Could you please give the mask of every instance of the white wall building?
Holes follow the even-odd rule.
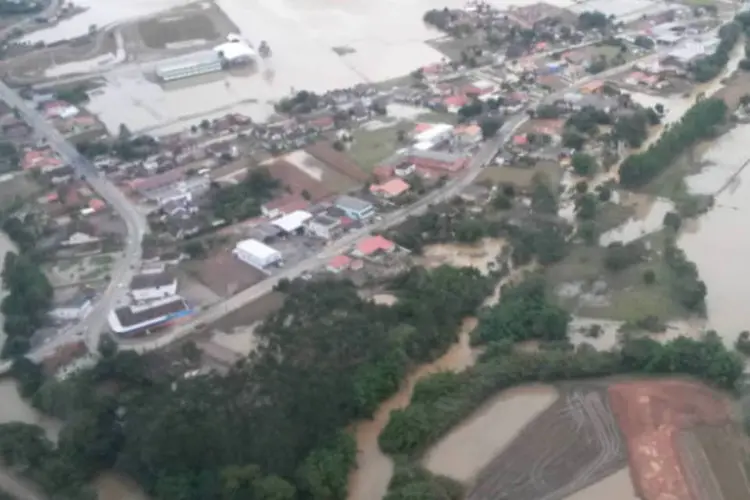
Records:
[[[160,273],[147,273],[134,276],[130,284],[130,292],[134,300],[141,302],[156,300],[172,296],[177,294],[177,280],[175,276],[165,271]]]
[[[74,321],[82,319],[90,312],[93,306],[91,297],[87,295],[79,295],[68,301],[53,308],[49,313],[52,318],[61,321]]]
[[[237,243],[233,253],[238,259],[252,266],[260,269],[264,269],[271,265],[282,262],[282,256],[279,251],[254,239],[247,239]]]

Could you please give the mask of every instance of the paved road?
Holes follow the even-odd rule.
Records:
[[[100,176],[93,164],[81,155],[41,114],[31,107],[12,89],[0,81],[0,99],[4,101],[12,108],[18,109],[24,120],[67,162],[75,168],[78,175],[84,176],[96,193],[110,205],[126,224],[128,236],[122,258],[117,261],[110,273],[111,281],[89,315],[75,328],[70,329],[54,340],[29,354],[32,359],[38,360],[54,350],[58,346],[69,342],[81,334],[89,347],[94,352],[98,345],[100,334],[106,323],[108,313],[119,300],[123,298],[133,273],[133,269],[137,269],[141,258],[141,241],[144,234],[148,232],[148,226],[145,218],[123,193],[108,180],[104,176]],[[123,282],[125,286],[118,286]]]

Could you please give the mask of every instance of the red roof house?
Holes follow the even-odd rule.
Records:
[[[387,198],[394,198],[408,191],[410,188],[409,184],[400,178],[394,178],[382,184],[374,184],[370,186],[370,192],[377,195]]]
[[[358,256],[369,256],[379,252],[390,252],[394,250],[396,246],[393,242],[379,235],[375,235],[364,239],[357,243],[354,254]]]
[[[352,263],[352,259],[348,256],[344,255],[338,255],[329,261],[327,268],[331,272],[337,273],[349,268],[350,264]]]

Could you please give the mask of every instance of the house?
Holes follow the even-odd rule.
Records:
[[[604,81],[600,80],[594,80],[587,83],[580,87],[580,91],[585,94],[590,94],[599,93],[603,90],[604,86]]]
[[[335,200],[334,205],[341,210],[348,216],[355,220],[363,220],[375,215],[375,208],[371,203],[357,198],[345,195],[341,195]]]
[[[395,174],[395,168],[389,165],[377,165],[373,170],[373,176],[380,182],[384,182],[392,178]]]
[[[163,272],[159,273],[151,273],[139,274],[133,277],[130,284],[130,293],[135,301],[145,301],[162,299],[177,294],[177,278],[169,272]]]
[[[469,102],[469,98],[464,95],[453,95],[447,97],[443,99],[442,103],[450,113],[457,113],[461,107],[465,105]]]
[[[343,255],[338,255],[329,261],[326,267],[327,270],[333,273],[339,273],[349,268],[353,260],[349,256]]]
[[[440,174],[453,173],[460,171],[469,164],[469,159],[466,155],[439,151],[429,151],[411,150],[408,155],[407,159],[417,170],[426,171],[432,174],[436,173]]]
[[[407,192],[410,188],[409,184],[399,178],[394,178],[382,184],[374,184],[370,186],[370,192],[375,195],[388,199],[397,197]]]
[[[280,229],[284,234],[300,233],[304,227],[305,223],[313,217],[309,212],[302,210],[298,210],[286,215],[285,215],[273,221],[272,224]]]
[[[55,306],[50,310],[49,315],[54,319],[60,321],[74,321],[83,319],[91,310],[93,306],[92,300],[93,294],[89,292],[76,293],[74,297],[60,304]]]
[[[336,238],[342,231],[342,223],[340,218],[336,218],[325,214],[319,214],[307,222],[307,229],[309,233],[325,240],[330,240]]]
[[[89,200],[88,206],[93,210],[96,212],[103,210],[107,207],[106,203],[102,200],[97,198],[92,198],[94,199]]]
[[[276,198],[262,205],[261,206],[261,212],[266,218],[273,219],[288,214],[298,210],[306,210],[310,205],[308,201],[298,195],[290,194],[286,194],[286,195]]]
[[[388,253],[393,252],[396,248],[395,243],[379,235],[375,235],[364,239],[358,242],[352,254],[358,257],[364,257],[371,256],[378,253]]]
[[[46,118],[50,119],[55,118],[59,118],[64,119],[71,118],[79,113],[79,109],[75,106],[67,102],[59,100],[52,101],[42,104],[42,110]]]
[[[93,236],[87,234],[82,232],[75,232],[68,238],[60,243],[61,246],[67,246],[67,247],[83,245],[87,245],[100,242],[100,238]]]
[[[183,169],[174,169],[164,173],[150,177],[137,179],[131,182],[131,187],[138,191],[143,197],[154,202],[160,206],[170,201],[177,200],[183,200],[192,201],[199,196],[207,192],[210,187],[210,179],[203,176],[196,176],[185,178]]]
[[[422,144],[422,143],[431,145],[430,147],[434,146],[453,137],[453,132],[454,128],[452,125],[444,123],[440,123],[436,124],[432,124],[420,132],[416,132],[413,138],[415,143]]]
[[[481,127],[473,124],[463,125],[458,127],[454,130],[454,134],[462,144],[476,144],[482,140],[482,134]]]
[[[50,167],[60,167],[64,165],[64,162],[53,153],[51,149],[46,148],[44,149],[32,149],[24,152],[21,162],[22,168],[25,170],[38,169]]]

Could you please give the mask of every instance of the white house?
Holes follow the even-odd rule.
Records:
[[[252,266],[260,269],[264,269],[271,265],[282,262],[282,256],[279,251],[263,243],[253,239],[247,239],[237,243],[233,253],[238,259]]]
[[[160,273],[147,273],[134,276],[130,284],[130,292],[134,300],[139,301],[147,301],[161,299],[177,294],[177,280],[175,276],[167,272]]]
[[[330,240],[338,236],[341,232],[341,223],[340,219],[334,218],[324,214],[319,214],[309,221],[307,223],[307,228],[309,233],[326,240]]]

